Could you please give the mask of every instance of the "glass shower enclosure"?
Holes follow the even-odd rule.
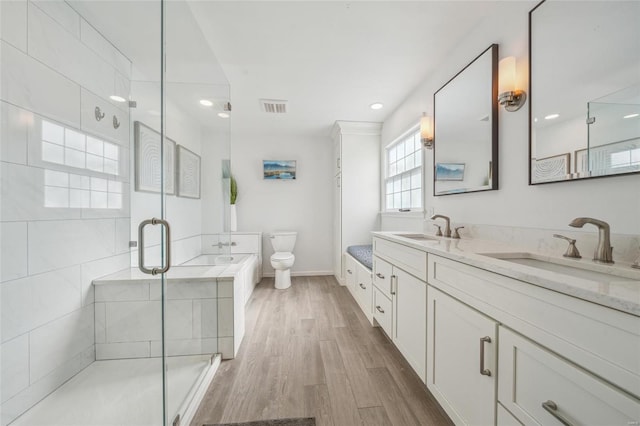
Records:
[[[0,58],[1,67],[0,118],[1,142],[0,253],[0,425],[34,425],[188,424],[197,407],[197,398],[212,378],[219,355],[218,287],[207,266],[180,266],[208,251],[203,235],[224,233],[224,218],[229,215],[228,180],[222,172],[230,153],[230,92],[228,83],[187,1],[0,1]]]

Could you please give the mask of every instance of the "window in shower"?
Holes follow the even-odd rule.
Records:
[[[42,119],[42,160],[47,162],[66,165],[73,168],[84,169],[111,175],[118,175],[120,167],[119,155],[121,150],[118,145],[101,140],[77,131]]]
[[[44,169],[44,206],[51,208],[119,209],[123,206],[123,183],[109,178],[109,176],[118,175],[120,170],[120,147],[116,144],[104,141],[67,127],[44,120],[42,120],[42,161],[76,169],[84,174],[72,173],[64,171]]]
[[[100,178],[57,171],[49,170],[45,170],[44,176],[45,182],[44,188],[45,200],[45,207],[58,208],[81,208],[104,209],[122,209],[123,186],[122,182]]]

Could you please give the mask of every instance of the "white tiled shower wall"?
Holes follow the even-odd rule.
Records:
[[[85,367],[95,360],[93,279],[128,267],[130,263],[128,244],[130,227],[129,172],[129,112],[126,106],[109,101],[109,96],[115,94],[127,97],[130,88],[131,62],[63,1],[1,1],[1,66],[2,86],[0,107],[1,117],[1,243],[1,380],[0,399],[2,416],[0,423],[5,425]],[[113,209],[66,208],[44,207],[44,169],[101,177],[85,170],[43,162],[40,151],[41,123],[43,119],[118,145],[122,154],[119,176],[104,177],[121,182],[124,188],[121,207]],[[97,105],[105,114],[105,119],[97,122],[93,112]],[[111,119],[115,115],[123,125],[114,130]]]

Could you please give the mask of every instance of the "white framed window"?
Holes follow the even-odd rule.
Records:
[[[385,211],[407,211],[423,209],[422,189],[423,181],[423,154],[419,128],[415,128],[392,143],[386,149]]]

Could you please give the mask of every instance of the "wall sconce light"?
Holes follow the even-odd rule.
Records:
[[[511,56],[503,59],[499,62],[499,68],[498,101],[500,105],[505,107],[505,110],[511,112],[516,111],[522,107],[526,100],[526,92],[516,89],[516,61],[515,57]]]
[[[421,141],[424,147],[428,149],[433,149],[434,141],[433,121],[433,117],[427,115],[424,111],[420,121],[420,131]]]

